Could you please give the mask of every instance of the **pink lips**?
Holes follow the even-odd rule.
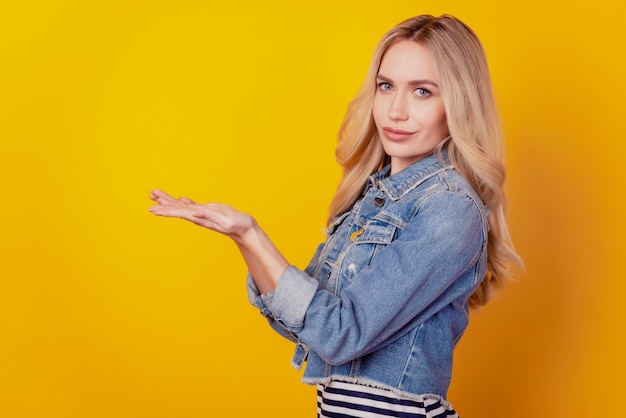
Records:
[[[393,141],[401,141],[406,139],[412,136],[415,132],[403,131],[405,130],[390,128],[392,127],[384,127],[382,130],[385,137],[390,140]]]

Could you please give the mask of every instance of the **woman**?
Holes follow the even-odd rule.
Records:
[[[176,199],[159,190],[152,192],[153,214],[182,218],[233,238],[249,268],[248,290],[251,302],[266,316],[274,329],[297,344],[293,362],[298,369],[307,360],[303,382],[318,385],[318,416],[403,416],[426,417],[457,416],[446,398],[451,376],[453,350],[468,324],[469,308],[486,304],[493,289],[508,278],[510,263],[521,263],[513,248],[505,221],[504,171],[500,128],[484,52],[473,31],[453,16],[419,16],[400,23],[383,37],[374,55],[365,83],[350,105],[339,134],[337,157],[344,174],[331,205],[327,238],[304,271],[290,265],[251,216],[221,204],[198,205],[186,198]]]

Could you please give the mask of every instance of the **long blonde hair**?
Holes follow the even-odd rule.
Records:
[[[355,97],[349,105],[338,135],[336,157],[343,170],[342,178],[330,206],[329,222],[352,206],[361,193],[368,177],[388,163],[391,159],[384,152],[372,115],[372,105],[375,93],[376,78],[383,55],[392,44],[401,40],[412,40],[424,46],[432,56],[443,100],[450,136],[434,150],[438,155],[445,146],[453,166],[469,180],[489,210],[488,262],[486,276],[479,287],[469,300],[470,306],[477,307],[486,304],[495,288],[511,277],[510,264],[523,265],[515,251],[508,230],[505,217],[506,199],[504,188],[505,172],[503,161],[503,142],[499,117],[494,99],[486,57],[480,41],[472,30],[461,21],[450,15],[437,16],[421,15],[401,22],[384,35],[376,49],[364,83]]]

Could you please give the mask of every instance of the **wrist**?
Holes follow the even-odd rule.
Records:
[[[254,218],[251,218],[250,223],[237,234],[231,237],[239,247],[246,248],[252,248],[261,241],[261,237],[263,234],[263,232]]]

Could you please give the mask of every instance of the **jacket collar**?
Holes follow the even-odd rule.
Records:
[[[397,200],[431,177],[443,171],[453,169],[445,148],[439,155],[431,154],[417,161],[396,174],[389,176],[389,175],[392,166],[388,165],[368,178],[368,188],[374,187],[384,191],[392,200]]]

